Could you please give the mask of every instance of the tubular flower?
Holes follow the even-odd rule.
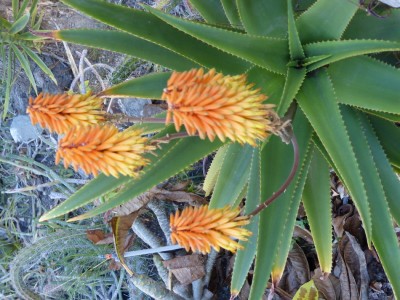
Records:
[[[43,127],[48,128],[51,132],[55,132],[59,134],[68,132],[68,130],[77,125],[86,125],[97,124],[104,121],[104,112],[100,111],[102,103],[101,98],[91,95],[90,93],[83,95],[75,94],[77,95],[59,94],[56,95],[40,93],[35,99],[31,97],[29,99],[29,105],[26,112],[30,114],[31,120],[33,124],[39,123]]]
[[[173,244],[177,243],[187,250],[198,251],[202,253],[209,253],[212,247],[217,251],[223,248],[233,252],[244,247],[231,238],[245,241],[252,233],[245,229],[240,227],[249,223],[250,221],[248,216],[239,216],[240,212],[239,208],[232,209],[228,206],[218,209],[208,209],[207,205],[199,207],[186,207],[182,212],[178,211],[170,216],[171,240]]]
[[[226,138],[241,143],[248,143],[254,146],[257,139],[263,140],[268,136],[268,132],[274,132],[274,120],[277,114],[271,109],[274,105],[262,103],[268,98],[257,90],[252,89],[253,84],[246,84],[246,75],[228,76],[218,73],[213,69],[204,75],[203,69],[195,69],[185,72],[174,72],[169,79],[161,99],[168,101],[168,110],[166,124],[173,118],[177,132],[183,124],[189,135],[198,135],[204,140],[207,136],[212,142],[217,137],[224,142]]]
[[[100,171],[108,176],[111,175],[115,177],[121,174],[135,177],[139,171],[148,161],[142,157],[144,153],[155,149],[153,145],[146,144],[147,140],[145,137],[141,137],[141,131],[135,130],[126,130],[118,133],[118,129],[112,125],[92,125],[90,126],[78,126],[71,129],[59,142],[59,147],[56,154],[56,164],[58,164],[63,157],[65,167],[72,165],[76,172],[79,167],[87,174],[91,173],[96,177]]]

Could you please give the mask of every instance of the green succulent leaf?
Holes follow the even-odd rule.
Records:
[[[281,278],[284,271],[287,259],[289,252],[292,247],[292,238],[301,198],[306,180],[311,158],[313,148],[312,144],[311,137],[307,146],[305,157],[302,165],[299,171],[299,174],[293,190],[289,205],[288,206],[288,214],[286,215],[285,222],[283,225],[283,230],[278,238],[279,242],[279,247],[275,255],[273,262],[271,273],[271,280],[274,285],[277,286]]]
[[[293,12],[292,2],[291,0],[287,0],[288,20],[288,34],[289,48],[290,56],[291,60],[301,60],[305,58],[305,57],[302,45],[299,36],[296,26],[295,20]]]
[[[333,64],[329,67],[329,71],[339,102],[362,108],[398,114],[400,114],[400,70],[373,59],[366,57],[358,57]]]
[[[278,105],[280,104],[280,100],[282,95],[282,91],[284,90],[285,80],[284,76],[279,76],[265,69],[258,67],[254,67],[247,72],[247,76],[248,82],[254,83],[257,87],[261,89],[261,92],[268,96],[267,103]]]
[[[63,0],[64,3],[71,6],[104,23],[124,31],[174,52],[194,61],[194,62],[207,68],[215,68],[219,71],[223,71],[230,74],[239,74],[243,73],[250,67],[249,63],[214,48],[196,39],[169,25],[150,13],[108,3],[104,1],[94,0]]]
[[[36,85],[30,66],[29,62],[27,58],[21,51],[18,47],[13,44],[10,45],[12,50],[16,56],[20,64],[28,78],[31,85],[37,94],[37,89]]]
[[[281,99],[279,105],[277,109],[277,113],[282,116],[287,110],[300,89],[303,82],[306,77],[307,72],[305,68],[299,68],[301,69],[293,68],[288,68],[288,71],[286,79],[285,85]]]
[[[17,19],[21,18],[27,7],[30,1],[31,0],[23,0],[21,4],[19,6],[17,16],[16,14],[15,19]]]
[[[369,245],[371,241],[372,227],[371,212],[358,161],[342,118],[332,85],[326,71],[322,70],[312,77],[308,77],[304,83],[302,88],[297,97],[300,106],[306,115],[335,165],[341,178],[350,192],[355,202],[362,219]]]
[[[227,17],[228,18],[231,25],[236,28],[242,28],[242,24],[240,18],[236,2],[236,0],[221,0],[221,4],[222,4],[224,10]]]
[[[391,164],[396,167],[400,169],[400,143],[398,142],[400,139],[400,128],[391,122],[384,120],[380,118],[370,116],[372,117],[369,118],[380,142],[382,145],[385,152],[388,157]]]
[[[223,160],[220,172],[216,182],[209,206],[211,208],[219,208],[231,204],[233,200],[237,198],[248,181],[248,176],[250,169],[253,147],[247,144],[243,145],[236,143],[234,143],[229,145]]]
[[[300,16],[296,21],[301,40],[303,43],[307,43],[330,39],[336,40],[340,38],[354,15],[358,9],[358,5],[357,5],[351,1],[345,0],[334,1],[328,0],[319,0]]]
[[[266,275],[272,271],[273,259],[270,258],[275,256],[280,246],[280,240],[290,213],[290,205],[298,201],[295,197],[299,196],[297,186],[302,174],[303,167],[307,161],[306,156],[310,143],[312,130],[303,113],[299,110],[296,114],[293,126],[298,142],[300,155],[299,164],[302,167],[297,171],[292,183],[282,195],[267,208],[260,213],[260,217],[259,234],[262,238],[258,240],[257,252],[252,286],[249,299],[260,299],[264,292],[268,279]],[[292,166],[292,160],[293,152],[290,146],[283,143],[278,137],[272,136],[261,152],[261,182],[266,182],[261,187],[261,199],[263,201],[277,191],[286,179]],[[270,253],[270,255],[265,255],[265,253]]]
[[[214,1],[194,0],[190,0],[190,2],[207,22],[209,23],[218,24],[228,24],[228,20],[225,14],[225,12],[220,1]]]
[[[236,0],[237,5],[242,22],[246,30],[249,34],[281,38],[287,38],[287,7],[285,1],[274,1],[252,0],[248,0],[244,1]]]
[[[389,210],[388,200],[385,193],[377,164],[377,160],[378,156],[374,155],[375,152],[371,151],[371,145],[369,141],[373,141],[373,135],[368,134],[370,140],[366,137],[365,122],[361,118],[360,113],[346,106],[342,106],[341,111],[353,145],[359,164],[362,178],[367,196],[367,200],[370,207],[370,211],[373,225],[372,232],[372,240],[380,258],[386,273],[393,287],[396,296],[400,296],[400,281],[396,280],[400,277],[400,249],[393,225]],[[375,142],[374,147],[379,146]]]
[[[182,31],[211,45],[238,57],[277,73],[282,74],[286,71],[287,55],[287,41],[282,39],[276,39],[264,37],[253,36],[245,34],[222,29],[203,24],[180,19],[151,8],[145,7],[151,12],[162,20]]]
[[[40,58],[37,54],[33,52],[30,48],[22,44],[21,47],[24,51],[39,67],[56,85],[57,83],[57,81],[52,72]]]
[[[223,161],[228,149],[228,145],[224,145],[223,147],[219,148],[207,172],[203,185],[203,189],[205,192],[205,197],[209,196],[214,188],[221,169]]]
[[[329,166],[319,151],[314,150],[302,198],[307,217],[311,230],[316,249],[318,255],[318,259],[322,272],[330,273],[332,266],[332,225],[331,210]]]
[[[305,45],[304,48],[307,57],[311,56],[330,55],[327,59],[316,62],[308,67],[309,71],[315,70],[323,66],[349,58],[366,54],[389,51],[400,51],[400,42],[385,41],[377,40],[348,40],[346,41],[328,41],[309,44]]]
[[[16,34],[24,29],[28,23],[30,18],[30,14],[28,13],[26,13],[26,14],[18,18],[12,25],[9,30],[9,33],[13,35]]]
[[[252,218],[250,224],[246,225],[246,229],[253,233],[247,242],[241,241],[238,243],[244,247],[244,249],[238,250],[236,256],[232,274],[231,287],[231,295],[238,295],[243,286],[255,256],[257,246],[259,219],[259,215],[257,215]],[[252,212],[261,202],[261,168],[260,161],[261,147],[255,147],[252,154],[248,185],[244,213],[246,215]]]
[[[132,179],[121,191],[104,203],[92,210],[84,214],[74,218],[68,221],[75,221],[93,217],[117,206],[127,202],[145,192],[159,183],[178,173],[188,166],[222,146],[222,142],[218,141],[211,142],[207,140],[201,140],[197,137],[189,137],[173,141],[161,147],[166,149],[152,158],[148,166],[144,168],[140,176],[136,179]]]
[[[7,71],[6,84],[5,93],[3,107],[2,119],[4,120],[6,118],[9,106],[10,96],[12,84],[12,52],[9,47],[8,49],[6,69]]]
[[[390,10],[390,13],[383,18],[378,18],[370,14],[364,10],[360,9],[355,15],[346,30],[343,36],[344,39],[376,39],[385,40],[400,41],[400,31],[397,29],[400,28],[400,12],[398,9],[394,9]]]
[[[394,173],[386,155],[370,121],[364,114],[360,113],[357,114],[360,119],[364,133],[370,147],[371,153],[375,163],[382,185],[386,198],[388,202],[391,214],[397,223],[400,224],[400,201],[398,201],[398,195],[400,195],[400,182],[396,174]]]
[[[178,54],[163,47],[159,46],[140,38],[134,36],[125,32],[104,30],[82,29],[77,30],[63,30],[55,32],[55,37],[64,41],[83,45],[130,55],[156,63],[172,69],[183,71],[192,68],[199,67],[198,64]],[[111,39],[113,42],[109,43]]]
[[[2,27],[6,29],[7,29],[11,28],[12,24],[7,20],[4,18],[0,17],[0,28]]]
[[[386,112],[370,110],[366,109],[359,109],[371,115],[377,116],[377,117],[388,120],[395,123],[396,122],[400,122],[400,116],[399,114],[395,114]]]
[[[102,92],[101,91],[101,96],[133,97],[153,99],[160,99],[164,88],[167,86],[167,82],[171,75],[171,72],[167,72],[163,73],[154,73],[137,78],[132,79],[111,87]]]

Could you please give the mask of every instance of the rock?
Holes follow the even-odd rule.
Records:
[[[33,139],[37,139],[39,135],[42,130],[40,126],[36,125],[36,126],[32,125],[29,116],[25,115],[21,115],[14,118],[13,119],[10,127],[10,131],[11,135],[15,142],[27,142]]]
[[[143,109],[143,117],[150,117],[163,112],[166,110],[162,108],[158,105],[150,104],[147,105],[145,105]]]
[[[384,3],[390,6],[395,8],[399,8],[400,6],[400,0],[380,0],[380,2]]]
[[[121,112],[129,116],[134,117],[142,117],[144,108],[146,105],[151,104],[151,100],[138,98],[120,98],[116,100],[120,108]]]

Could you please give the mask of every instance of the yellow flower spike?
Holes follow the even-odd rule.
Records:
[[[154,150],[155,146],[149,145],[146,138],[141,136],[141,131],[135,130],[127,130],[123,132],[118,132],[118,129],[112,125],[93,125],[91,126],[78,126],[73,128],[60,140],[58,149],[56,155],[56,164],[58,164],[63,157],[65,167],[72,165],[76,171],[79,167],[87,174],[92,173],[95,177],[101,172],[108,176],[111,175],[117,178],[120,174],[135,177],[143,166],[145,166],[148,161],[141,156],[146,152]]]
[[[206,73],[201,69],[195,69],[185,72],[173,72],[161,97],[168,102],[168,109],[166,121],[168,123],[173,119],[177,132],[183,124],[189,136],[198,134],[201,139],[208,137],[212,142],[217,137],[223,141],[227,138],[242,144],[247,143],[255,146],[258,139],[263,140],[268,136],[269,132],[276,132],[276,129],[270,120],[276,118],[275,112],[273,112],[271,104],[262,104],[268,97],[259,93],[259,89],[252,89],[253,84],[246,84],[246,75],[230,76],[224,76],[213,69]]]
[[[55,132],[59,134],[65,133],[73,127],[77,125],[89,125],[98,124],[105,121],[104,112],[101,111],[102,99],[98,97],[93,96],[89,93],[84,95],[74,95],[62,94],[56,95],[40,93],[36,98],[30,97],[27,112],[30,116],[32,124],[36,124],[39,123],[41,127],[48,128],[51,132]]]
[[[202,253],[209,253],[212,247],[219,252],[220,247],[235,253],[237,249],[243,248],[235,241],[231,237],[241,240],[246,240],[252,233],[246,229],[240,227],[251,222],[247,216],[239,216],[240,212],[239,208],[233,209],[227,206],[223,208],[215,209],[208,209],[207,205],[199,207],[187,207],[181,211],[176,212],[170,216],[171,239],[172,243],[177,243],[187,250],[198,251]]]

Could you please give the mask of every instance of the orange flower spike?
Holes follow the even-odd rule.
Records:
[[[240,244],[231,239],[234,238],[245,241],[252,233],[246,229],[240,227],[251,222],[247,216],[239,216],[240,212],[239,208],[232,209],[228,206],[223,208],[215,209],[208,209],[207,205],[195,208],[191,207],[187,207],[181,211],[176,212],[170,216],[171,240],[173,244],[177,243],[187,250],[198,251],[204,253],[209,253],[212,247],[218,251],[221,247],[233,252],[243,247]]]
[[[233,141],[255,145],[258,139],[263,140],[268,136],[268,132],[274,132],[274,128],[271,124],[269,117],[273,113],[271,104],[267,105],[262,103],[268,98],[257,90],[252,89],[253,84],[246,84],[246,75],[224,76],[213,69],[204,75],[203,69],[195,69],[185,72],[173,72],[161,97],[168,102],[168,109],[166,122],[168,123],[173,119],[177,132],[183,124],[189,136],[198,134],[204,140],[207,136],[212,142],[216,136],[223,141],[227,138]]]
[[[87,174],[92,173],[95,177],[101,172],[108,176],[111,175],[118,178],[119,174],[136,177],[142,167],[146,165],[148,161],[141,156],[145,153],[154,150],[155,146],[147,144],[147,138],[141,136],[141,131],[135,130],[127,130],[120,133],[114,125],[92,125],[90,126],[80,126],[74,127],[60,140],[58,149],[56,155],[56,164],[58,164],[63,157],[65,167],[72,165],[76,172],[80,167]]]
[[[104,112],[101,111],[102,99],[98,97],[93,96],[89,93],[84,95],[74,95],[62,94],[56,95],[40,93],[36,98],[30,97],[27,112],[30,116],[32,124],[36,124],[39,123],[41,127],[48,128],[51,132],[55,132],[59,134],[65,133],[74,126],[79,125],[90,125],[104,122]]]

